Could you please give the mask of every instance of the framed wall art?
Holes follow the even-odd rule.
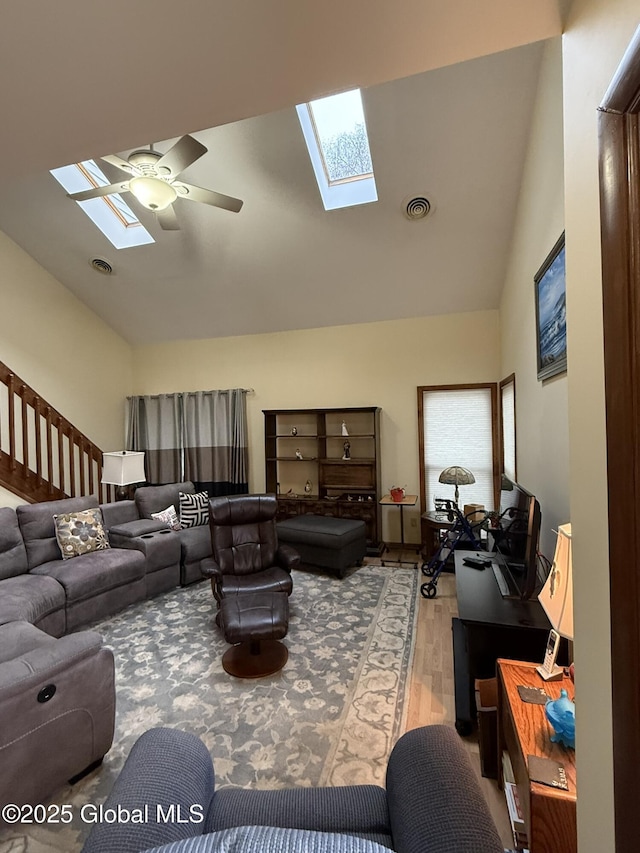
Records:
[[[566,311],[565,246],[564,231],[534,277],[535,292],[537,353],[537,378],[541,381],[567,371]]]

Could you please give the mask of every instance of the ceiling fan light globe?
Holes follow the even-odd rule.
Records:
[[[148,209],[153,210],[164,210],[177,199],[177,194],[174,188],[168,183],[158,178],[141,176],[131,179],[129,183],[129,189],[142,205]]]

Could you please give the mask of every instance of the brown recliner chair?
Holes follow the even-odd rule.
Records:
[[[213,556],[201,563],[202,573],[211,579],[213,594],[219,603],[226,596],[251,592],[283,592],[290,596],[292,589],[291,570],[300,564],[300,556],[291,546],[278,542],[275,520],[277,507],[275,494],[261,495],[242,495],[211,498],[209,520]]]
[[[281,642],[288,630],[288,597],[292,590],[291,569],[298,566],[301,557],[290,545],[278,544],[275,520],[277,508],[276,495],[240,495],[211,499],[209,519],[213,556],[200,564],[203,575],[211,579],[213,593],[219,608],[216,621],[223,631],[225,638],[232,646],[223,656],[222,665],[228,673],[237,677],[250,678],[272,674],[283,667],[289,654]]]

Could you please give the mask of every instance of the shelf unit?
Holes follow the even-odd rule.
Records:
[[[380,547],[381,525],[379,501],[380,493],[380,409],[375,407],[263,410],[265,425],[266,490],[278,496],[278,520],[301,514],[312,514],[365,520],[369,548],[377,553]],[[345,440],[350,443],[350,459],[343,459]],[[342,422],[347,426],[348,436],[342,435]],[[302,459],[296,458],[296,450],[301,453]]]

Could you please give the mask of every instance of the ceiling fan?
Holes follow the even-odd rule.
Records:
[[[207,152],[207,148],[191,136],[185,135],[164,154],[154,151],[152,144],[148,150],[133,151],[126,160],[116,155],[109,155],[101,158],[132,176],[128,180],[67,195],[74,201],[83,201],[122,192],[131,192],[144,207],[155,212],[161,228],[165,230],[179,230],[179,224],[172,204],[179,198],[204,203],[233,212],[239,212],[244,201],[177,180],[179,174]]]

